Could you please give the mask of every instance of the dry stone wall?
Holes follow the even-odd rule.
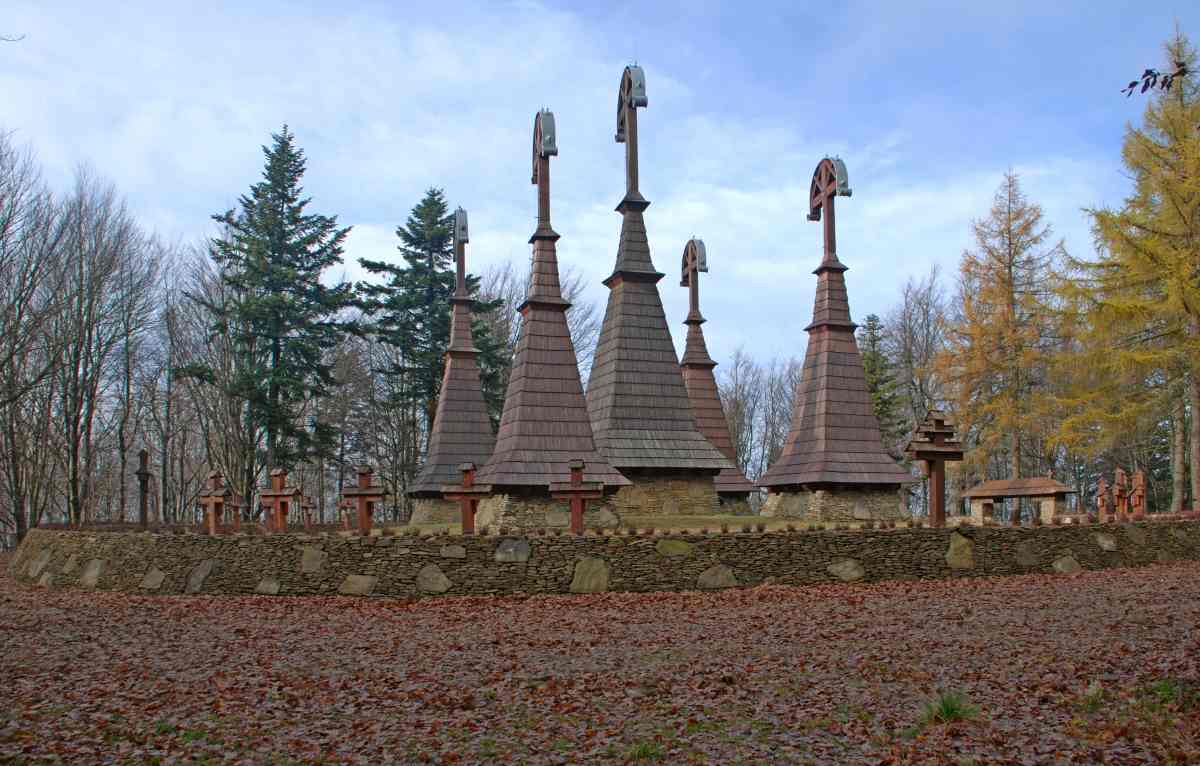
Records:
[[[11,575],[32,586],[85,588],[145,594],[357,595],[407,597],[528,593],[579,593],[710,589],[773,583],[799,585],[835,582],[953,578],[1026,573],[1060,573],[1200,559],[1200,521],[1149,521],[1137,523],[1023,528],[979,527],[661,535],[512,535],[503,537],[393,536],[356,537],[302,535],[230,536],[31,530],[10,563]]]

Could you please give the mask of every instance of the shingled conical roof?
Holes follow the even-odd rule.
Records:
[[[715,473],[734,464],[706,439],[696,425],[656,283],[664,276],[654,269],[642,215],[648,204],[637,189],[637,134],[636,107],[646,105],[644,77],[639,67],[626,67],[619,95],[617,140],[626,144],[626,194],[617,208],[623,219],[614,272],[603,282],[611,290],[589,380],[587,401],[597,447],[618,470],[638,469],[695,470]]]
[[[702,434],[719,450],[734,463],[734,467],[722,470],[713,480],[717,493],[749,493],[755,489],[737,465],[737,457],[720,397],[713,370],[717,364],[709,355],[701,325],[706,321],[699,311],[699,273],[707,271],[705,246],[701,240],[692,238],[684,248],[681,285],[690,288],[689,312],[685,321],[687,328],[686,346],[681,365],[683,378],[695,420]]]
[[[819,164],[814,178],[809,220],[819,220],[822,207],[826,207],[825,256],[815,272],[818,279],[812,322],[805,329],[810,335],[800,384],[795,393],[792,424],[780,456],[758,482],[760,486],[779,489],[794,486],[897,486],[912,479],[884,449],[854,332],[857,326],[851,321],[844,278],[847,268],[837,258],[833,233],[832,196],[849,196],[849,189],[845,185],[845,169],[840,160],[826,159]]]
[[[530,239],[533,249],[533,266],[526,300],[519,309],[523,317],[494,452],[475,478],[479,484],[491,484],[497,492],[512,487],[534,487],[549,490],[549,483],[565,481],[570,474],[569,462],[578,458],[585,462],[584,480],[616,488],[630,483],[601,456],[595,446],[575,354],[565,315],[569,303],[561,295],[555,244],[560,236],[550,227],[549,200],[549,156],[557,153],[551,112],[542,111],[535,120],[533,181],[539,186],[538,228]]]
[[[415,497],[441,496],[441,485],[457,483],[460,475],[458,466],[466,461],[481,464],[491,456],[495,441],[483,394],[477,361],[478,351],[474,346],[471,329],[473,301],[467,293],[465,277],[465,244],[468,240],[466,212],[460,208],[455,213],[455,239],[457,282],[455,293],[451,298],[452,310],[449,345],[445,358],[444,373],[424,466],[407,495]]]

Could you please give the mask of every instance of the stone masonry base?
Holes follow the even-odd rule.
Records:
[[[685,515],[692,516],[720,514],[718,497],[714,487],[712,476],[677,474],[643,476],[631,473],[626,475],[633,483],[618,490],[613,500],[614,511],[621,516]]]
[[[414,507],[410,520],[411,524],[455,524],[461,522],[461,509],[459,503],[438,498],[416,498],[414,502]]]
[[[794,492],[773,492],[767,496],[760,515],[771,517],[796,519],[814,522],[853,522],[908,519],[909,515],[904,507],[900,491],[895,489],[880,490],[846,489],[837,488],[798,491]]]
[[[490,527],[494,530],[503,527],[515,529],[568,528],[570,523],[570,502],[563,500],[554,500],[543,494],[494,494],[481,500],[477,512],[475,522],[476,528]],[[588,500],[584,517],[585,528],[614,528],[619,526],[620,518],[613,511],[610,497],[600,500]]]

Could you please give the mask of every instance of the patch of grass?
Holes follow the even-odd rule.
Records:
[[[497,756],[498,752],[497,744],[494,739],[485,737],[479,741],[479,753],[482,757],[491,758]]]
[[[1143,694],[1143,705],[1156,712],[1164,707],[1171,706],[1181,711],[1185,711],[1200,704],[1200,686],[1175,679],[1169,678],[1157,681],[1146,688]]]
[[[1098,712],[1103,705],[1106,697],[1103,687],[1096,683],[1092,683],[1080,699],[1080,706],[1085,713],[1092,714]]]
[[[921,725],[928,725],[936,723],[948,723],[972,720],[978,715],[978,708],[970,703],[962,693],[951,690],[938,693],[937,697],[925,704],[920,720]]]
[[[644,740],[636,743],[629,748],[626,753],[626,759],[636,762],[657,762],[662,760],[666,755],[666,751],[661,744],[653,741]]]

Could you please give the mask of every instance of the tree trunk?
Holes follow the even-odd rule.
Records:
[[[1185,505],[1186,494],[1187,460],[1186,405],[1181,391],[1175,398],[1172,407],[1172,431],[1171,454],[1172,493],[1170,507],[1170,513],[1180,513]]]
[[[1194,508],[1200,495],[1200,375],[1193,373],[1189,378],[1190,419],[1189,438],[1189,466],[1191,481],[1191,506]]]

